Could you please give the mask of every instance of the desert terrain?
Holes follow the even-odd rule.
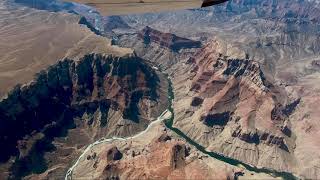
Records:
[[[71,5],[52,0],[37,0],[35,4],[27,0],[12,0],[2,3],[1,18],[3,36],[6,41],[0,41],[1,58],[0,73],[2,98],[0,102],[0,129],[1,156],[0,169],[1,176],[10,179],[108,179],[192,179],[199,176],[203,179],[307,179],[320,179],[319,109],[317,105],[320,95],[319,83],[320,61],[320,7],[318,3],[305,0],[285,0],[281,1],[265,0],[232,0],[222,5],[201,9],[157,13],[103,16],[96,9],[78,4]]]
[[[74,58],[81,57],[86,54],[91,53],[105,53],[119,55],[132,53],[130,50],[122,49],[111,47],[110,40],[97,36],[83,25],[79,25],[80,17],[74,15],[63,13],[54,13],[38,10],[34,10],[30,8],[19,7],[16,5],[7,5],[7,1],[1,1],[0,22],[1,29],[0,30],[0,54],[3,54],[0,58],[0,82],[1,80],[0,96],[7,94],[15,85],[28,83],[32,80],[35,74],[53,64],[66,57]]]

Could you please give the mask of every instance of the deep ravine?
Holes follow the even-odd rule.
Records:
[[[247,170],[256,173],[265,173],[270,175],[274,177],[279,177],[283,179],[293,180],[300,179],[293,174],[288,172],[275,171],[277,170],[265,168],[259,168],[243,162],[236,159],[231,158],[215,152],[207,151],[205,147],[202,146],[193,140],[177,128],[173,126],[175,114],[173,106],[173,102],[175,98],[173,84],[170,76],[166,73],[162,71],[160,67],[154,67],[162,73],[166,75],[168,82],[168,102],[169,102],[167,110],[159,116],[157,120],[152,122],[145,130],[131,137],[125,138],[115,137],[108,139],[104,139],[104,138],[89,145],[88,145],[86,149],[78,159],[76,163],[70,168],[65,177],[65,180],[71,179],[72,171],[77,164],[80,158],[90,149],[94,146],[98,144],[105,143],[109,143],[115,140],[125,140],[140,136],[147,132],[150,127],[154,124],[160,121],[164,121],[167,128],[174,132],[188,143],[193,146],[198,150],[203,153],[213,158],[231,165],[245,168]],[[167,111],[171,111],[171,119],[163,119],[162,116]],[[235,179],[241,175],[236,174]]]

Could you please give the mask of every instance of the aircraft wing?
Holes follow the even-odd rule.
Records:
[[[171,11],[185,9],[192,9],[210,6],[222,3],[229,0],[65,0],[63,1],[79,3],[94,7],[104,16],[117,15],[132,14],[141,13],[154,12]]]

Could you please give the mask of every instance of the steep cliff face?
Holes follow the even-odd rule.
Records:
[[[130,28],[126,22],[122,20],[122,18],[118,16],[106,16],[108,17],[104,17],[103,20],[104,27],[104,31],[111,31],[115,29],[128,29]]]
[[[175,34],[165,33],[159,31],[151,28],[148,26],[142,30],[138,33],[138,37],[144,41],[144,43],[148,45],[152,42],[159,44],[159,45],[170,49],[177,52],[178,51],[182,49],[195,48],[200,48],[201,46],[201,42],[199,41],[195,41],[188,39],[176,36]]]
[[[56,173],[57,177],[62,176],[69,164],[68,160],[77,154],[78,149],[89,143],[102,137],[121,136],[129,136],[141,131],[167,107],[166,88],[166,83],[162,83],[160,76],[139,58],[133,55],[125,57],[120,57],[91,54],[84,57],[77,61],[66,59],[39,73],[34,81],[26,85],[18,86],[4,99],[0,103],[0,113],[1,163],[12,164],[9,171],[1,171],[4,176],[7,172],[13,179],[33,173],[41,173],[54,167],[59,167]],[[14,158],[14,161],[7,161]]]
[[[181,62],[185,61],[191,57],[194,53],[202,47],[202,43],[198,44],[197,45],[198,41],[194,41],[189,39],[182,38],[185,39],[187,43],[193,44],[195,42],[196,44],[189,46],[182,45],[180,49],[178,50],[171,47],[167,43],[171,42],[165,42],[163,36],[173,36],[173,34],[163,32],[153,29],[149,27],[145,27],[142,31],[138,31],[135,33],[122,34],[118,36],[117,44],[122,47],[129,47],[133,49],[136,54],[151,63],[157,69],[159,68],[162,72],[171,74],[169,73],[176,71],[184,70],[184,68],[181,68]],[[149,33],[145,33],[145,31],[150,31]],[[181,38],[175,35],[177,38]],[[165,45],[161,44],[164,43]]]
[[[180,129],[190,137],[211,150],[256,166],[291,172],[296,167],[295,157],[293,156],[295,145],[295,137],[291,130],[290,121],[290,116],[295,110],[300,100],[289,99],[284,91],[267,78],[261,68],[259,63],[248,59],[236,59],[223,55],[219,48],[219,43],[214,41],[206,46],[186,62],[189,67],[185,74],[189,74],[189,78],[184,80],[177,75],[174,81],[179,82],[185,81],[184,85],[180,85],[176,84],[175,88],[177,92],[177,100],[174,104],[176,115],[174,126]],[[183,94],[184,89],[187,93]]]

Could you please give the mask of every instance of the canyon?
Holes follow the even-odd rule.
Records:
[[[232,0],[222,5],[204,9],[188,10],[166,13],[103,17],[92,9],[75,4],[67,4],[56,1],[41,1],[39,6],[31,6],[28,0],[16,0],[18,4],[7,1],[1,4],[2,34],[12,45],[1,41],[0,52],[8,55],[0,57],[0,72],[1,86],[0,93],[1,157],[0,176],[10,179],[80,179],[190,179],[201,177],[205,179],[271,179],[276,178],[289,179],[318,179],[320,166],[318,109],[319,91],[319,22],[319,5],[311,1]],[[49,52],[41,50],[48,44],[52,48]],[[24,49],[24,42],[29,42],[29,49]],[[14,32],[19,36],[9,36]],[[16,41],[18,37],[26,41]],[[30,38],[39,33],[36,39]]]

